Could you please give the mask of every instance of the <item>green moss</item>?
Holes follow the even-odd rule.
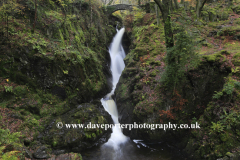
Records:
[[[235,66],[240,66],[240,53],[236,53],[233,57],[232,61]]]
[[[201,11],[201,17],[204,19],[202,20],[209,21],[209,15],[207,11]]]
[[[240,57],[240,53],[236,53],[233,57],[233,59],[239,59]]]
[[[58,142],[57,141],[53,141],[52,146],[55,147],[57,146]]]
[[[127,95],[127,88],[128,88],[127,84],[122,84],[120,90],[119,91],[121,95],[121,97],[123,97],[128,98],[126,97]]]
[[[209,48],[213,48],[213,45],[212,44],[205,41],[204,41],[200,43],[203,45],[201,46],[205,46]]]
[[[25,86],[18,86],[14,88],[13,93],[17,96],[25,96],[27,93],[27,87]]]
[[[220,13],[220,20],[226,20],[230,17],[229,16],[228,12],[224,11]]]
[[[152,77],[154,77],[158,74],[156,73],[160,71],[157,70],[155,70],[151,72],[150,75]]]
[[[235,13],[240,14],[240,5],[236,5],[232,7],[232,9]]]
[[[215,53],[217,54],[208,55],[204,55],[203,58],[205,58],[207,61],[212,62],[216,62],[220,60],[221,59],[223,59],[223,61],[226,61],[226,58],[220,53]]]

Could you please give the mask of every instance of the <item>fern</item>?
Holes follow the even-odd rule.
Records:
[[[0,154],[0,159],[7,160],[18,160],[17,153],[21,152],[20,151],[12,150],[7,150],[7,146],[13,146],[13,149],[16,148],[22,147],[22,144],[21,146],[19,138],[21,135],[19,134],[21,134],[20,132],[10,133],[10,131],[8,129],[4,130],[5,129],[0,129],[0,153],[4,153],[2,154]]]

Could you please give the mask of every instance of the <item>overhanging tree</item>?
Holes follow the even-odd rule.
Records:
[[[164,27],[165,37],[166,47],[169,48],[173,47],[174,45],[173,37],[173,33],[171,24],[171,20],[170,11],[171,1],[167,0],[162,0],[162,2],[159,0],[154,0],[155,2],[158,6],[162,14],[163,18]]]

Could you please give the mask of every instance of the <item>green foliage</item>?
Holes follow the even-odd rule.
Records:
[[[5,92],[12,92],[13,87],[11,86],[4,86],[5,90]]]
[[[220,121],[219,121],[216,123],[212,122],[212,126],[211,127],[212,131],[217,132],[218,133],[223,132],[224,128],[224,127]]]
[[[232,94],[234,87],[234,85],[230,83],[228,83],[224,85],[223,90],[225,93],[229,95]]]
[[[232,73],[236,73],[240,71],[239,69],[240,69],[239,67],[236,67],[234,70],[233,68],[231,69]]]
[[[10,131],[8,129],[4,130],[5,129],[0,129],[0,159],[7,160],[13,160],[18,159],[16,155],[17,152],[20,152],[18,151],[14,151],[15,147],[16,148],[22,147],[22,144],[21,144],[19,139],[21,135],[21,133],[20,132],[10,133]]]
[[[27,88],[22,86],[18,86],[14,88],[13,93],[17,96],[23,96],[27,94]]]
[[[165,58],[167,65],[166,69],[161,80],[167,87],[169,89],[173,89],[181,82],[185,79],[184,73],[189,70],[193,69],[197,64],[198,60],[198,56],[195,51],[194,47],[194,43],[192,39],[187,32],[181,32],[176,35],[177,40],[175,46],[167,50],[167,54]]]
[[[8,0],[3,3],[2,4],[0,7],[0,13],[1,15],[8,14],[8,15],[17,13],[21,13],[23,8],[23,6],[18,3],[17,4],[17,0]]]
[[[19,158],[14,155],[19,151],[11,151],[6,153],[5,153],[1,156],[0,154],[0,158],[3,160],[19,160],[17,159]],[[4,152],[3,151],[6,147],[7,146],[3,146],[1,147],[0,148],[0,152]]]
[[[239,81],[235,81],[234,83],[235,87],[236,88],[240,90],[240,82]]]
[[[134,21],[137,22],[141,22],[145,14],[146,13],[142,10],[136,7],[133,7],[134,15]]]
[[[3,130],[5,129],[0,129],[0,146],[5,145],[13,145],[15,147],[21,147],[21,144],[19,144],[20,142],[19,138],[21,135],[21,133],[20,132],[10,133],[9,129]]]
[[[215,99],[219,99],[222,95],[223,97],[224,93],[228,95],[232,95],[232,93],[234,89],[234,84],[236,83],[229,82],[225,84],[224,83],[223,90],[218,92],[214,91],[217,93],[213,95],[214,100]]]
[[[214,91],[217,93],[213,95],[214,100],[215,99],[219,99],[223,94],[223,92],[222,91],[218,92]]]
[[[197,118],[196,117],[192,118],[191,124],[192,123],[193,124],[197,122]]]

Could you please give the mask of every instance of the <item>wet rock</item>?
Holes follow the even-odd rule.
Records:
[[[77,160],[82,160],[82,156],[80,154],[76,153],[69,153],[65,154],[62,154],[58,156],[56,156],[56,160],[74,160],[72,159]]]
[[[42,146],[40,147],[33,153],[33,157],[39,159],[45,159],[50,158],[50,155],[47,151],[47,147],[46,146]]]
[[[33,157],[32,153],[25,147],[23,147],[23,151],[25,151],[25,157],[30,158],[32,159]]]
[[[82,160],[82,158],[81,154],[77,153],[64,153],[66,154],[54,155],[50,155],[50,157],[46,159],[44,158],[46,160]],[[25,157],[25,160],[39,160],[36,158],[31,158]]]
[[[53,151],[54,156],[55,155],[58,155],[66,153],[66,150],[57,150]]]

